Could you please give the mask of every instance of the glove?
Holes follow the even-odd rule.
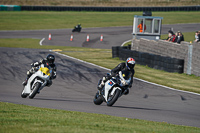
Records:
[[[106,80],[108,80],[112,78],[112,76],[111,75],[107,75],[106,78]]]
[[[126,81],[125,85],[129,85],[129,84],[126,80],[125,83]]]
[[[126,85],[126,81],[125,80],[121,80],[121,83],[125,86]]]
[[[39,66],[39,62],[36,62],[31,64],[32,67],[36,67]]]
[[[106,77],[103,77],[102,80],[104,83],[106,81]]]

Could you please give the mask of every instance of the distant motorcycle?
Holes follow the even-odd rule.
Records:
[[[77,27],[76,25],[72,31],[73,32],[81,32],[82,27],[80,26],[82,25],[77,25]]]
[[[50,78],[53,72],[52,71],[51,67],[49,66],[47,66],[43,64],[41,64],[38,68],[37,72],[36,72],[28,79],[27,83],[24,87],[23,92],[22,90],[21,96],[22,98],[26,98],[28,95],[30,99],[33,99],[34,98],[36,94],[40,93],[41,90],[47,85],[51,82],[51,78]]]
[[[130,78],[126,80],[123,80],[119,77],[121,76],[115,76],[117,77],[112,77],[111,79],[106,82],[105,83],[105,84],[102,90],[98,90],[95,96],[93,102],[95,103],[93,104],[99,105],[103,103],[104,102],[106,102],[107,106],[112,106],[118,99],[120,97],[125,94],[126,94],[127,91],[131,81],[131,76]],[[123,75],[123,72],[118,73],[122,75]],[[98,84],[98,86],[101,82],[101,79]]]

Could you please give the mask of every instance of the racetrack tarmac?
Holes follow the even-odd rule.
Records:
[[[45,108],[49,108],[65,110],[86,112],[111,115],[129,118],[134,118],[154,121],[163,122],[167,122],[173,124],[192,126],[196,127],[200,127],[200,96],[183,92],[175,91],[140,81],[135,79],[129,95],[120,97],[116,103],[111,107],[107,107],[105,103],[98,106],[93,104],[93,98],[97,90],[96,85],[99,79],[109,71],[107,70],[63,56],[46,50],[15,48],[0,48],[1,63],[0,70],[0,101],[33,106]],[[22,85],[21,84],[26,76],[26,72],[30,67],[31,63],[39,60],[50,53],[55,54],[56,58],[57,72],[57,78],[53,81],[53,85],[50,87],[46,87],[33,99],[25,99],[21,98]]]

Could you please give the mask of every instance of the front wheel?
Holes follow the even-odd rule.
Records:
[[[98,105],[102,104],[103,101],[101,95],[100,97],[99,92],[97,92],[95,96],[93,101],[94,103],[94,104]]]
[[[25,94],[24,91],[24,89],[21,94],[22,99],[23,98],[25,98],[29,95],[27,94]]]
[[[37,83],[39,82],[35,83],[35,84],[32,89],[30,95],[29,93],[29,98],[32,99],[33,99],[39,90],[39,89],[41,85],[41,83]]]
[[[107,106],[112,106],[117,100],[120,95],[121,91],[122,90],[117,89],[117,91],[116,89],[113,95],[109,95],[108,101],[107,102]]]

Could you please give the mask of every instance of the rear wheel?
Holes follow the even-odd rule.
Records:
[[[99,95],[99,91],[98,91],[95,96],[93,101],[94,103],[94,104],[98,105],[102,104],[103,101],[101,95]]]
[[[117,100],[120,95],[121,91],[118,89],[116,90],[115,91],[113,95],[110,95],[109,93],[108,101],[107,102],[107,106],[112,106]]]
[[[32,89],[30,95],[29,93],[29,98],[32,99],[33,99],[39,90],[39,89],[41,85],[41,83],[37,83],[39,82],[35,83],[35,84]]]

